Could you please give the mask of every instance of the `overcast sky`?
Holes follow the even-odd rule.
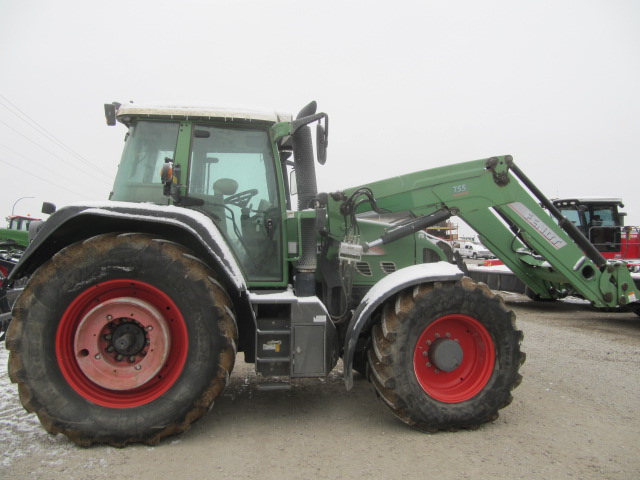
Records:
[[[619,196],[626,202],[627,224],[640,224],[640,195],[637,172],[640,137],[640,2],[632,0],[440,1],[251,1],[183,0],[179,2],[114,0],[108,2],[0,0],[0,217],[14,213],[38,216],[42,200],[62,205],[83,201],[107,199],[119,160],[126,128],[105,126],[103,102],[174,102],[252,107],[295,113],[312,99],[330,116],[328,164],[318,169],[320,191],[335,190],[402,173],[508,153],[547,196]]]

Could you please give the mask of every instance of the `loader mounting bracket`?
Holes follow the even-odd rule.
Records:
[[[511,155],[508,155],[502,158],[494,157],[487,160],[486,165],[487,170],[491,170],[493,174],[494,182],[499,186],[505,186],[510,182],[508,174],[511,167],[513,163],[513,159]]]

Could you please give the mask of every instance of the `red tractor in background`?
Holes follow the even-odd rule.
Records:
[[[602,254],[605,258],[623,260],[637,267],[640,263],[640,226],[624,226],[624,218],[627,212],[620,212],[618,208],[625,208],[620,198],[594,198],[563,199],[553,200],[553,204],[562,212],[564,216],[575,224],[578,228]]]
[[[586,197],[580,198],[556,199],[552,200],[553,205],[586,236],[596,248],[606,259],[621,260],[628,264],[631,271],[636,272],[640,270],[640,226],[624,226],[626,213],[619,210],[625,206],[620,198],[611,198]],[[483,262],[483,266],[494,266],[504,264],[500,259],[490,259]]]

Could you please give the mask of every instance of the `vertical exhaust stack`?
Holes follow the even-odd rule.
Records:
[[[314,207],[312,203],[317,194],[317,184],[315,172],[312,135],[309,126],[305,126],[298,129],[293,135],[293,148],[295,163],[295,171],[298,190],[298,209],[303,210]],[[317,266],[316,237],[317,236],[315,219],[303,219],[301,223],[301,250],[300,257],[296,264],[295,288],[297,295],[302,297],[315,295],[315,274]],[[296,118],[298,119],[315,114],[317,106],[315,100],[302,109]]]

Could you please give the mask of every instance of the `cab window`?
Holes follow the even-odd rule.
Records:
[[[167,204],[167,198],[163,196],[163,190],[161,184],[160,170],[166,159],[174,160],[179,128],[178,122],[139,121],[130,128],[126,138],[126,142],[111,196],[111,200],[138,202],[149,202],[157,204]]]

